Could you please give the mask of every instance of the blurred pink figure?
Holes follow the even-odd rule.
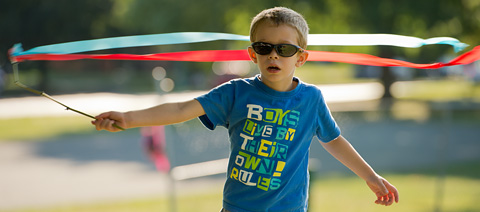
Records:
[[[163,172],[170,172],[170,163],[167,156],[165,135],[164,126],[153,126],[151,127],[142,127],[141,131],[143,143],[146,153],[155,165],[158,171]]]

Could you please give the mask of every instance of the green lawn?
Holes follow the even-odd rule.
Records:
[[[42,117],[22,118],[4,119],[0,119],[0,141],[21,141],[40,140],[66,134],[72,134],[91,133],[95,131],[95,129],[90,123],[91,119],[80,115],[75,116],[61,117]]]
[[[323,176],[318,178],[312,183],[313,187],[310,198],[310,211],[325,211],[374,212],[379,211],[400,212],[411,211],[415,212],[422,211],[434,211],[434,208],[438,208],[442,211],[463,212],[480,211],[480,206],[477,202],[480,195],[480,175],[478,169],[480,161],[460,165],[456,165],[450,170],[456,175],[450,175],[445,178],[443,196],[437,196],[436,192],[438,188],[438,179],[434,174],[422,172],[416,173],[409,172],[401,173],[391,173],[383,175],[397,187],[400,193],[400,202],[388,208],[374,204],[375,197],[361,179],[352,176],[338,175]],[[38,209],[19,210],[7,212],[120,212],[134,211],[136,212],[169,211],[169,197],[153,197],[142,199],[134,199],[126,201],[100,203],[87,205],[78,205],[62,206]],[[184,194],[178,197],[177,204],[177,212],[207,212],[218,211],[221,206],[221,190],[209,190],[202,194]]]
[[[437,206],[436,198],[437,180],[434,176],[415,174],[388,174],[384,176],[399,189],[400,195],[400,202],[388,208],[388,212],[421,211],[434,211],[435,206],[443,209],[441,211],[453,211],[457,212],[466,211],[480,211],[480,206],[476,202],[480,194],[480,179],[478,179],[451,176],[445,179],[444,195]],[[386,211],[385,207],[374,204],[375,197],[368,189],[360,179],[354,178],[328,178],[318,181],[314,188],[315,193],[312,194],[312,200],[311,207],[312,211],[356,211],[360,212],[367,211],[371,212],[382,211]]]
[[[299,77],[302,81],[313,84],[327,84],[350,83],[374,81],[374,79],[361,79],[355,78],[355,74],[352,65],[346,64],[333,64],[335,65],[328,64],[324,64],[306,63],[305,65],[295,71],[295,76]]]

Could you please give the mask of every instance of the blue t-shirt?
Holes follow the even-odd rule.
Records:
[[[324,142],[328,142],[340,136],[340,131],[329,110],[326,105],[320,90],[315,86],[301,82],[298,78],[293,78],[299,83],[294,90],[287,92],[279,92],[270,88],[260,81],[258,76],[252,78],[232,80],[213,89],[208,93],[197,98],[204,109],[206,114],[199,118],[206,127],[212,130],[217,126],[222,126],[228,129],[231,145],[231,150],[227,172],[227,178],[224,189],[223,207],[231,212],[244,211],[306,211],[309,179],[308,168],[309,148],[314,135]]]

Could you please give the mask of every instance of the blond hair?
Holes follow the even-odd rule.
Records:
[[[282,7],[276,7],[264,10],[254,17],[251,23],[250,30],[250,38],[251,42],[255,42],[255,36],[258,28],[261,23],[267,21],[278,26],[281,24],[286,24],[296,29],[298,36],[298,42],[297,40],[299,46],[305,49],[307,46],[307,38],[309,30],[308,24],[302,15],[288,8]]]

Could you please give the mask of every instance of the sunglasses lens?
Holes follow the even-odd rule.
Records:
[[[253,43],[252,46],[254,50],[257,54],[264,55],[266,55],[270,53],[273,49],[273,45],[265,43]]]
[[[252,44],[252,47],[256,53],[262,55],[269,55],[274,48],[279,56],[286,57],[290,57],[294,55],[299,51],[299,47],[289,44],[281,44],[275,45],[267,43],[260,42],[256,42]]]
[[[278,54],[281,56],[286,57],[290,57],[297,53],[298,49],[296,46],[285,44],[280,44],[282,45],[278,45],[276,49]]]

